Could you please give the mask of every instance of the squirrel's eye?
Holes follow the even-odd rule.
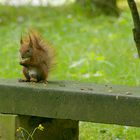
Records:
[[[30,52],[30,50],[27,50],[27,52]]]

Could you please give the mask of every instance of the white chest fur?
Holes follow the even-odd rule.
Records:
[[[37,69],[35,68],[30,68],[29,71],[29,75],[32,77],[36,77],[37,75]]]

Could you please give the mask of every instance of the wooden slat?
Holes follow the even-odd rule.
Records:
[[[16,131],[17,119],[18,118],[17,115],[13,115],[5,114],[7,115],[3,114],[0,114],[0,140],[16,140],[16,133],[15,135]]]
[[[27,115],[38,116],[43,117],[63,119],[68,119],[93,122],[104,123],[117,124],[135,126],[140,126],[140,88],[136,87],[117,86],[105,85],[98,85],[89,83],[68,82],[60,81],[50,82],[46,86],[45,84],[25,83],[20,83],[15,80],[0,80],[0,113],[5,113]]]

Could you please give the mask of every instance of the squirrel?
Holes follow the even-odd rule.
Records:
[[[23,73],[26,79],[19,79],[19,82],[47,82],[47,79],[50,71],[53,67],[55,63],[55,49],[48,43],[43,40],[40,34],[35,31],[31,30],[33,31],[29,31],[28,35],[25,37],[23,39],[21,35],[20,45],[20,49],[19,50],[21,59],[19,63],[23,66]]]

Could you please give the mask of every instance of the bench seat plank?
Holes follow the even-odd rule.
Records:
[[[116,124],[134,126],[140,126],[140,88],[138,87],[119,86],[113,85],[98,85],[90,83],[85,83],[62,81],[51,81],[47,84],[37,83],[20,83],[16,80],[0,80],[0,113],[16,114],[25,115],[44,117],[62,119],[68,119],[84,121],[90,122]]]

